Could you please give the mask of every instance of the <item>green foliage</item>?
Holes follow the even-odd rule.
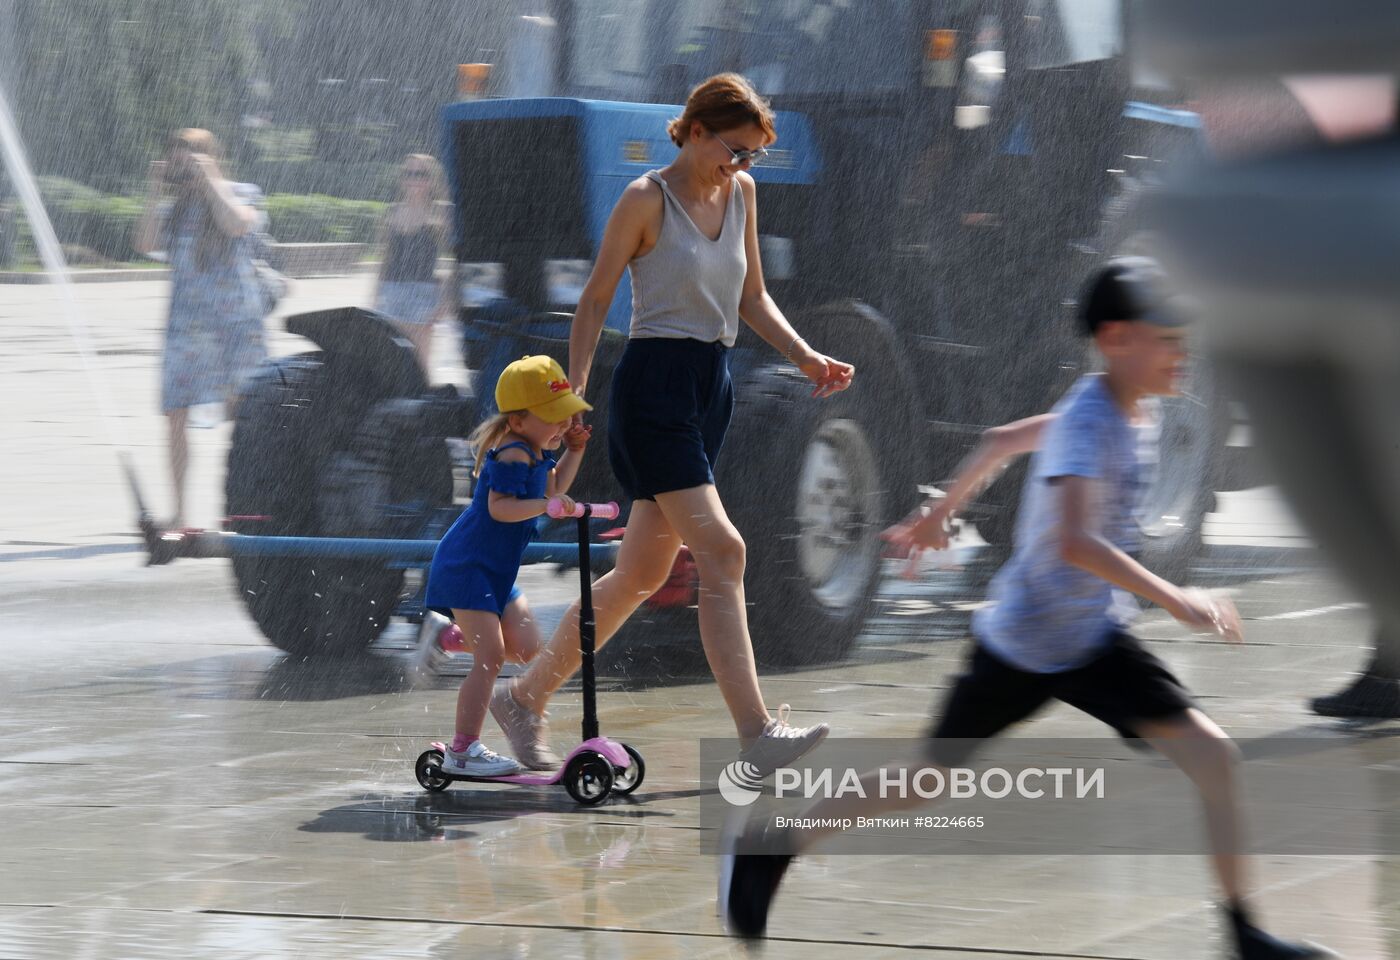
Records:
[[[355,199],[384,201],[392,199],[397,185],[397,165],[390,163],[339,163],[308,158],[295,160],[269,159],[241,164],[232,174],[237,179],[257,184],[267,194],[322,195]]]
[[[66,246],[79,246],[88,248],[103,258],[116,261],[130,260],[136,257],[130,243],[133,230],[141,215],[144,203],[139,199],[105,194],[72,181],[54,177],[40,177],[39,182],[40,192],[60,243]],[[27,223],[21,232],[22,246],[29,246]]]
[[[236,141],[250,81],[260,63],[253,31],[264,3],[215,0],[28,0],[14,6],[14,106],[35,169],[122,192],[135,190],[149,160],[158,157],[171,130],[198,125],[212,130],[237,154],[241,145]]]
[[[502,42],[485,25],[514,20],[485,0],[397,0],[378,4],[337,0],[13,0],[0,3],[0,77],[36,171],[70,178],[112,193],[138,194],[149,162],[160,157],[170,132],[185,127],[207,127],[223,141],[230,177],[257,183],[267,192],[324,193],[384,200],[383,180],[369,168],[396,162],[404,153],[436,150],[438,108],[454,96],[455,64],[490,55]],[[268,173],[268,163],[308,164]]]
[[[302,196],[274,194],[268,197],[267,206],[272,234],[280,242],[373,242],[387,204],[379,201],[351,200],[321,195]]]
[[[303,161],[313,159],[316,141],[316,130],[308,128],[295,128],[289,129],[271,126],[253,131],[250,138],[258,159],[279,158],[285,161]]]
[[[107,260],[130,261],[138,258],[130,243],[134,228],[142,215],[144,199],[105,194],[71,180],[55,177],[40,177],[40,193],[61,244],[67,247],[86,247]],[[271,235],[279,242],[349,242],[372,243],[387,206],[385,202],[344,199],[330,196],[273,194],[266,199]],[[34,257],[30,229],[20,216],[19,254],[25,261]]]

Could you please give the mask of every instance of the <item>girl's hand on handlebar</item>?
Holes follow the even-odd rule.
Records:
[[[576,502],[568,496],[563,494],[558,494],[552,499],[557,503],[559,516],[573,516],[576,510],[577,506]],[[545,510],[548,512],[548,503]]]

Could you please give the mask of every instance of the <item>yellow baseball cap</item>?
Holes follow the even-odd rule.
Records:
[[[563,370],[557,362],[547,355],[527,356],[508,365],[498,379],[495,394],[497,408],[503,412],[525,410],[550,423],[561,422],[580,412],[592,410],[591,406],[574,392]]]

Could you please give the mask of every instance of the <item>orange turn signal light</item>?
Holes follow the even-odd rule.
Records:
[[[955,55],[957,31],[949,29],[936,29],[926,31],[925,38],[925,61],[940,61],[952,59]]]

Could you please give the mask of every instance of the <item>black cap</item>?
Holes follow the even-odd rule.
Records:
[[[1080,299],[1080,316],[1085,332],[1092,337],[1102,323],[1114,321],[1139,321],[1161,326],[1181,326],[1189,322],[1189,312],[1167,293],[1164,274],[1155,260],[1139,256],[1124,256],[1110,259],[1089,280]]]

